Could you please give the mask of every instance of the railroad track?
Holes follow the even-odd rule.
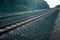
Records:
[[[11,24],[15,22],[21,20],[25,20],[23,19],[28,18],[32,16],[42,14],[49,11],[46,10],[33,10],[35,11],[30,11],[24,12],[19,15],[17,14],[18,15],[13,15],[2,17],[4,16],[0,17],[1,19],[0,18],[0,28],[4,28],[2,27],[1,26],[8,24]]]
[[[7,15],[3,16],[5,15],[0,16],[0,20],[1,20],[14,17],[20,16],[33,13],[45,11],[45,10],[48,11],[48,9],[44,9],[40,10],[35,10],[31,11],[21,12],[19,14]]]
[[[13,23],[1,26],[2,27],[4,28],[0,28],[0,36],[12,30],[22,26],[26,24],[35,20],[41,18],[45,16],[49,15],[53,14],[50,12],[56,11],[54,10],[50,11],[49,11],[43,14],[35,15],[27,18],[21,21],[20,20]],[[49,13],[50,13],[50,14],[49,14]]]

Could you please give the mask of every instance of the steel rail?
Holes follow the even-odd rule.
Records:
[[[32,18],[38,15],[33,15],[35,16],[31,16],[27,18],[20,20],[10,23],[0,26],[0,29],[5,28],[5,26],[8,26],[19,22]]]
[[[36,12],[40,11],[44,11],[42,10],[35,10],[33,11],[32,11],[20,12],[20,14],[17,14],[5,16],[0,16],[0,20],[10,18],[18,16],[24,15]]]

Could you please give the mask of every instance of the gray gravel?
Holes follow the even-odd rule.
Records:
[[[53,36],[53,39],[51,40],[60,40],[60,17],[59,15],[56,21],[56,24]]]

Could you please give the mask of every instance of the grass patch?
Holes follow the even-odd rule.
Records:
[[[59,11],[59,15],[60,17],[60,13]]]

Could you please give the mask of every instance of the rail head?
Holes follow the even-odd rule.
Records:
[[[20,16],[28,14],[33,13],[40,11],[48,10],[50,9],[44,9],[40,10],[36,10],[30,11],[20,12],[16,14],[11,13],[14,15],[9,15],[3,16],[5,15],[1,16],[0,15],[0,20],[1,20],[14,17]]]

